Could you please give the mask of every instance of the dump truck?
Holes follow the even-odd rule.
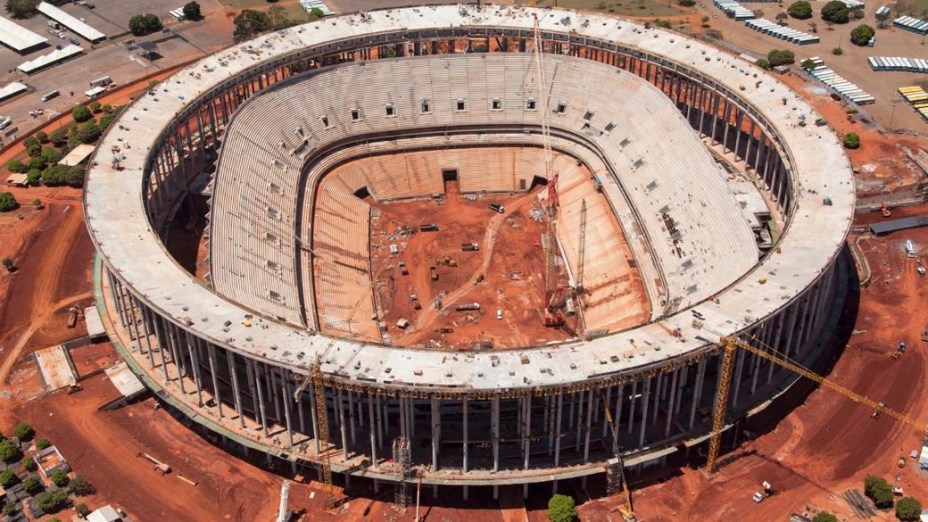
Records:
[[[438,231],[439,229],[438,225],[433,223],[434,224],[426,224],[420,225],[420,231],[426,232],[431,231]]]
[[[71,307],[68,312],[67,324],[67,328],[73,328],[76,326],[78,319],[78,308]]]
[[[409,271],[405,262],[403,261],[399,261],[398,266],[402,275],[409,275]]]
[[[501,214],[505,212],[505,207],[495,202],[492,202],[488,204],[489,208],[494,211]]]
[[[470,243],[462,243],[461,246],[462,251],[479,251],[479,245],[476,243],[472,242]]]
[[[421,310],[421,305],[416,294],[410,294],[410,299],[414,309],[417,310]]]
[[[480,304],[475,302],[473,303],[462,304],[456,306],[456,311],[473,311],[480,310]]]

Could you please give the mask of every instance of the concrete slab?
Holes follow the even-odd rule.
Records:
[[[35,357],[44,383],[49,391],[53,391],[68,386],[75,384],[77,381],[76,373],[67,351],[63,346],[59,345],[35,352]]]

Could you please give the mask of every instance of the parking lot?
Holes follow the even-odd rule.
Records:
[[[0,87],[14,80],[26,84],[31,91],[0,103],[0,115],[11,117],[15,123],[3,131],[3,141],[14,139],[13,128],[19,136],[60,112],[69,111],[74,105],[86,101],[84,93],[89,87],[89,81],[103,75],[110,75],[117,86],[169,67],[195,59],[232,44],[232,25],[223,8],[214,0],[200,0],[204,17],[203,21],[177,23],[167,13],[183,4],[177,0],[144,0],[134,3],[131,11],[125,8],[126,4],[117,0],[94,0],[92,10],[75,4],[65,4],[62,9],[107,35],[108,39],[93,46],[63,27],[64,39],[49,33],[48,18],[40,14],[29,19],[15,21],[20,25],[49,38],[49,45],[23,56],[5,47],[0,48]],[[85,53],[27,77],[15,69],[24,62],[49,53],[58,45],[69,45],[69,38],[78,38]],[[141,37],[133,37],[128,31],[128,22],[132,15],[149,12],[161,16],[167,31]],[[143,56],[127,43],[156,42],[157,49],[153,61]],[[56,89],[61,95],[46,102],[41,102],[41,95]],[[29,114],[37,108],[43,109],[44,115],[34,117]]]

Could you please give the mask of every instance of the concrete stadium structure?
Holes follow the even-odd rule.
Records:
[[[161,84],[129,106],[104,137],[90,169],[85,196],[87,223],[98,251],[97,301],[109,333],[132,368],[159,397],[232,444],[301,466],[318,461],[316,413],[311,388],[293,398],[317,354],[323,354],[333,472],[388,481],[401,479],[391,457],[391,442],[400,435],[410,440],[412,467],[424,469],[423,484],[467,487],[544,482],[601,473],[613,455],[604,406],[612,410],[628,465],[648,464],[706,439],[718,374],[720,336],[742,334],[801,361],[813,360],[842,291],[842,251],[854,208],[853,175],[838,139],[829,128],[803,124],[818,117],[795,93],[751,64],[681,35],[609,17],[560,10],[436,5],[345,15],[271,33],[201,60]],[[540,110],[550,110],[553,147],[598,171],[605,194],[634,250],[653,313],[646,325],[592,339],[513,350],[454,352],[403,348],[321,334],[317,311],[312,252],[308,245],[317,183],[331,168],[353,158],[411,150],[540,144]],[[199,282],[171,257],[164,246],[170,223],[186,196],[201,190],[210,195],[209,277]],[[729,409],[737,417],[768,403],[794,377],[745,351],[738,353]],[[747,173],[780,226],[772,248],[759,256],[749,225],[711,152]],[[337,248],[364,255],[365,209],[352,202],[327,224]],[[549,107],[541,107],[531,71],[533,14],[538,16],[544,42]],[[429,186],[386,178],[357,184],[386,199],[427,194]],[[219,157],[215,175],[202,172]],[[363,277],[347,285],[370,285]]]

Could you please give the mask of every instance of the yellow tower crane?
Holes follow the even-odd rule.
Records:
[[[332,478],[327,408],[323,373],[321,369],[322,354],[316,356],[310,368],[310,374],[306,376],[297,388],[294,394],[294,400],[299,401],[300,396],[309,384],[313,384],[313,390],[317,427],[319,436],[318,447],[318,460],[326,496],[325,505],[326,510],[336,507],[338,500]],[[331,342],[324,352],[327,353],[332,344]]]
[[[928,435],[928,426],[924,423],[888,407],[882,402],[878,402],[857,393],[821,376],[754,338],[753,341],[763,347],[758,347],[736,337],[722,337],[723,349],[720,383],[715,400],[715,412],[710,441],[707,465],[707,473],[715,473],[719,452],[734,364],[734,354],[738,349],[742,349],[841,394],[855,402],[873,408],[875,415],[884,414],[904,423],[925,431]]]

